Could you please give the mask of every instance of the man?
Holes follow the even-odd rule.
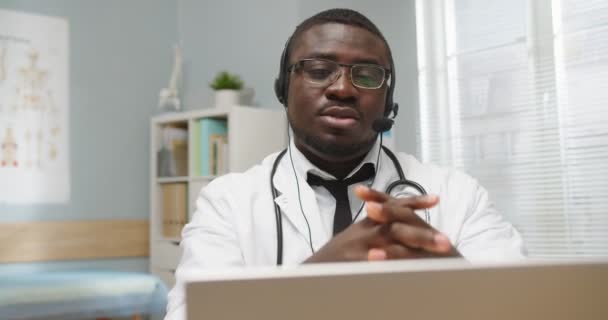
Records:
[[[182,233],[183,256],[176,273],[177,284],[170,295],[168,319],[179,318],[183,313],[183,275],[194,270],[233,266],[290,265],[303,263],[461,256],[472,261],[522,258],[522,238],[493,208],[484,189],[473,179],[464,174],[421,163],[409,155],[399,153],[395,158],[392,152],[382,147],[379,132],[391,127],[387,117],[391,111],[396,112],[392,97],[395,80],[390,47],[374,24],[357,12],[343,9],[334,9],[319,13],[300,24],[286,45],[276,85],[277,96],[285,106],[293,137],[286,152],[270,155],[263,162],[244,173],[230,174],[215,180],[202,190],[197,203],[197,212]],[[383,192],[391,183],[405,178],[417,182],[419,193],[429,192],[427,196],[399,197]],[[404,178],[399,176],[398,170],[403,170]]]

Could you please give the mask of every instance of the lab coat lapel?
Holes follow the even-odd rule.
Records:
[[[304,177],[298,176],[298,183],[296,183],[293,171],[290,165],[286,165],[290,161],[283,161],[280,166],[274,178],[275,185],[280,194],[275,200],[282,212],[283,216],[287,218],[288,222],[292,224],[305,241],[309,241],[308,225],[310,225],[313,246],[316,250],[328,240],[323,229],[317,201],[313,190],[307,183]],[[301,201],[302,207],[300,209],[300,200],[298,196],[298,184],[299,184]],[[306,218],[302,215],[302,208]]]

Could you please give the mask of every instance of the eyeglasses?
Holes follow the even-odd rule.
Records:
[[[304,80],[310,83],[320,86],[328,86],[334,83],[342,74],[342,67],[348,67],[350,70],[350,79],[352,84],[356,87],[366,89],[379,89],[390,76],[390,70],[375,64],[343,64],[328,60],[320,59],[303,59],[289,66],[288,71],[296,71],[300,72]]]

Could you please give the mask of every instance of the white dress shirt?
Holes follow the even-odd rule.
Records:
[[[331,237],[333,234],[333,224],[336,205],[336,199],[327,189],[322,186],[311,187],[314,191],[318,205],[322,222],[326,237]],[[295,145],[292,140],[290,144],[292,159],[293,157],[294,167],[299,176],[306,177],[309,172],[314,174],[326,180],[336,180],[336,177],[317,167],[306,158]],[[348,194],[352,217],[354,218],[359,214],[357,218],[362,216],[363,206],[363,201],[354,195],[354,187],[359,184],[348,185]],[[380,149],[379,142],[377,142],[360,164],[353,169],[345,178],[349,178],[359,170],[365,163],[370,163],[376,167],[377,156]],[[373,183],[373,177],[360,183],[369,186]],[[306,185],[306,178],[304,181],[298,183]]]

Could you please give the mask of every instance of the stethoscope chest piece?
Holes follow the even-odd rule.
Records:
[[[387,189],[387,193],[394,198],[404,198],[425,195],[427,194],[426,190],[422,186],[415,182],[410,180],[405,179],[393,182]],[[427,224],[431,224],[430,218],[430,214],[428,208],[423,210],[416,210],[416,214],[421,218],[424,219]]]
[[[424,195],[417,188],[410,184],[405,183],[401,183],[396,185],[391,188],[389,193],[388,193],[391,197],[398,198],[402,198],[415,196]]]

